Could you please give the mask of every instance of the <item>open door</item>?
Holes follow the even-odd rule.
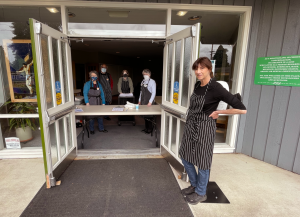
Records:
[[[76,135],[73,84],[71,62],[71,55],[69,43],[66,35],[52,28],[33,19],[30,19],[30,27],[35,75],[37,98],[39,112],[40,128],[46,179],[47,188],[55,186],[56,181],[76,156]]]
[[[184,169],[179,154],[180,144],[185,126],[186,113],[189,106],[189,99],[193,91],[194,85],[196,81],[196,78],[191,68],[194,61],[199,57],[199,53],[201,24],[198,23],[190,27],[168,37],[165,45],[164,52],[163,88],[162,103],[162,109],[161,140],[161,153],[170,164],[179,171],[183,171]]]

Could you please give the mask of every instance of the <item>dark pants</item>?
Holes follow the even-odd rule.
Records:
[[[144,116],[145,122],[145,129],[149,132],[151,132],[153,128],[153,125],[151,121],[154,121],[153,120],[153,116]],[[147,118],[148,120],[146,120]],[[149,119],[150,121],[148,121]]]

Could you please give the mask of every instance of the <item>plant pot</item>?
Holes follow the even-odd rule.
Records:
[[[32,129],[28,126],[24,128],[26,129],[24,130],[21,128],[16,128],[16,138],[17,136],[20,140],[20,142],[25,142],[29,141],[33,139],[32,133]]]

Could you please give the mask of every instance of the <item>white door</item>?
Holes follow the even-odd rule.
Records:
[[[199,57],[199,53],[201,24],[198,23],[190,27],[168,37],[165,45],[164,52],[163,88],[162,103],[162,107],[161,140],[161,153],[177,170],[183,170],[179,154],[180,142],[182,138],[185,125],[185,118],[189,103],[189,99],[192,93],[196,79],[195,75],[191,68],[194,61]]]
[[[42,142],[47,188],[55,186],[56,180],[76,156],[76,134],[74,104],[73,81],[72,76],[70,47],[66,35],[52,28],[33,19],[30,19],[30,26],[34,65],[37,97],[39,112],[40,127]]]

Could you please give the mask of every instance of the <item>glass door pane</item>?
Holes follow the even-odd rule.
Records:
[[[173,116],[172,119],[172,123],[171,138],[171,150],[175,155],[176,153],[176,144],[177,140],[176,142],[177,134],[177,118]]]
[[[45,86],[45,94],[47,109],[54,107],[53,97],[52,92],[52,76],[50,70],[50,64],[49,49],[48,36],[42,34],[41,37],[41,44],[42,60],[42,64],[44,76]]]

